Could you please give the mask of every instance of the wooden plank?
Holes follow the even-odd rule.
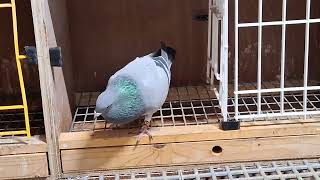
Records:
[[[177,0],[170,0],[152,1],[148,0],[130,1],[125,0],[107,1],[95,1],[89,4],[72,1],[67,0],[70,28],[70,33],[74,63],[74,76],[75,90],[79,92],[101,90],[105,88],[107,82],[107,78],[132,60],[133,57],[139,56],[157,49],[161,40],[165,41],[179,51],[175,64],[172,68],[172,78],[171,80],[173,85],[196,85],[205,82],[205,75],[206,55],[204,51],[206,47],[207,24],[192,20],[192,16],[199,14],[207,14],[207,0],[187,0],[183,1]],[[170,24],[170,35],[166,33],[168,24]],[[95,22],[109,22],[98,24]],[[124,54],[123,49],[128,49]],[[113,53],[106,53],[107,50]],[[122,8],[124,11],[117,10]],[[89,32],[98,32],[96,33],[87,33]],[[152,19],[145,17],[152,17]]]
[[[160,166],[211,163],[225,163],[230,162],[253,161],[288,159],[320,157],[320,135],[310,135],[308,136],[293,136],[283,137],[261,138],[239,139],[229,140],[192,142],[180,143],[159,144],[132,146],[113,147],[103,148],[95,148],[68,150],[64,150],[60,153],[62,157],[63,171],[66,172],[88,170],[118,169],[129,168],[136,168],[150,166]],[[222,148],[222,152],[214,153],[212,150],[214,146],[218,146]]]
[[[53,67],[52,70],[53,70],[54,82],[56,93],[56,101],[59,106],[57,106],[60,117],[58,124],[59,130],[64,132],[69,131],[72,120],[72,115],[70,107],[69,98],[72,100],[73,98],[69,97],[67,91],[63,68],[68,75],[72,74],[72,71],[70,63],[71,59],[70,47],[67,43],[68,35],[68,25],[66,24],[63,26],[62,22],[67,23],[65,19],[67,19],[66,17],[62,17],[63,11],[66,5],[65,1],[58,0],[55,1],[49,0],[53,8],[49,9],[49,5],[47,0],[46,1],[45,6],[46,10],[45,11],[46,15],[44,16],[46,23],[47,28],[48,44],[49,48],[58,46],[56,36],[55,30],[58,30],[59,33],[58,36],[64,36],[63,40],[60,38],[59,46],[63,46],[62,52],[63,56],[63,67]],[[55,14],[55,16],[51,16],[50,10],[58,11],[59,15]],[[56,23],[53,26],[53,21],[51,17],[53,17]],[[70,92],[71,97],[74,93]],[[67,84],[73,84],[71,81]],[[72,91],[69,87],[69,91]],[[68,69],[66,69],[66,64],[67,66]],[[64,30],[59,30],[62,28]]]
[[[41,91],[43,112],[44,118],[46,136],[46,140],[48,144],[48,152],[49,166],[51,174],[53,179],[57,179],[57,177],[61,174],[61,170],[60,153],[58,145],[58,132],[59,124],[58,124],[60,116],[59,110],[56,103],[56,90],[53,78],[49,54],[49,44],[47,23],[46,18],[47,13],[48,9],[47,0],[31,0],[32,13],[33,17],[35,36],[37,50],[39,74]]]
[[[7,155],[21,154],[36,153],[43,152],[47,152],[47,144],[43,141],[37,138],[33,137],[32,136],[29,140],[27,137],[16,137],[12,138],[0,139],[0,156]]]
[[[200,97],[200,99],[209,99],[210,97],[205,86],[198,86],[196,87]]]
[[[34,154],[28,154],[12,155],[0,156],[0,179],[11,179],[26,178],[47,177],[48,175],[48,166],[46,153],[36,153]]]
[[[270,137],[298,135],[320,134],[320,123],[300,123],[296,124],[281,124],[254,126],[242,126],[240,130],[232,131],[224,131],[219,128],[218,125],[201,125],[187,126],[165,127],[156,127],[150,129],[153,136],[151,143],[167,143],[180,142],[197,141],[220,140],[246,138]],[[60,149],[71,149],[78,148],[99,147],[118,146],[131,145],[135,145],[136,141],[136,134],[137,130],[134,129],[130,130],[105,130],[92,132],[92,131],[81,132],[63,133],[60,136],[59,142]],[[143,137],[139,144],[150,144],[148,137]]]

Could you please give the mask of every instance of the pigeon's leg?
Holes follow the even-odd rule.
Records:
[[[92,131],[95,131],[96,122],[98,118],[99,117],[94,117],[94,122]]]
[[[147,134],[148,135],[150,140],[152,139],[152,136],[149,130],[150,129],[150,125],[152,116],[152,114],[149,114],[145,116],[145,119],[142,127],[141,128],[139,132],[140,132],[140,133],[137,138],[137,144],[138,144],[144,134]]]

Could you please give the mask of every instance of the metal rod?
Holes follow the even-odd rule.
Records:
[[[211,66],[212,53],[211,49],[212,45],[212,12],[211,10],[212,0],[208,0],[209,4],[208,6],[209,10],[208,15],[208,37],[207,54],[207,71],[206,78],[208,84],[209,82],[211,86],[211,80],[210,76]]]
[[[262,113],[261,112],[261,70],[262,72],[261,68],[262,64],[261,62],[262,50],[262,24],[261,26],[262,21],[263,1],[261,0],[259,0],[259,7],[258,24],[259,22],[258,31],[258,63],[257,80],[257,84],[258,94],[257,92],[258,100],[258,114]]]
[[[12,13],[12,22],[14,41],[15,55],[16,59],[18,74],[20,87],[22,98],[24,108],[25,122],[26,129],[26,133],[29,138],[31,137],[30,130],[29,117],[28,112],[28,108],[26,96],[24,83],[22,70],[21,66],[19,49],[18,36],[17,22],[16,11],[16,7],[15,0],[11,0],[12,9],[11,7]]]
[[[211,55],[211,64],[213,67],[213,72],[210,73],[213,73],[213,77],[212,80],[214,80],[214,75],[219,82],[220,80],[220,76],[218,66],[218,43],[219,33],[218,35],[219,27],[219,21],[217,17],[217,14],[213,13],[211,18],[212,22],[212,36]]]
[[[221,32],[223,32],[222,47],[222,53],[221,55],[223,59],[222,58],[221,65],[222,65],[221,72],[223,78],[222,81],[222,93],[220,90],[220,92],[222,96],[221,100],[222,102],[221,107],[224,121],[227,121],[227,117],[228,111],[227,113],[228,97],[228,1],[226,0],[224,3],[223,14],[224,12],[223,19],[223,27]]]
[[[267,118],[278,117],[291,116],[308,115],[319,115],[320,113],[320,111],[307,111],[306,113],[302,111],[298,112],[289,112],[279,113],[281,112],[277,113],[268,113],[258,114],[254,113],[247,115],[239,115],[239,119],[244,119],[261,118]]]
[[[286,48],[285,50],[286,44],[286,24],[284,23],[286,20],[286,0],[283,0],[282,11],[282,23],[283,21],[282,28],[282,32],[281,49],[281,83],[280,81],[281,87],[281,98],[280,96],[281,105],[280,110],[282,114],[284,111],[284,93],[285,69],[285,56]]]
[[[14,131],[0,132],[0,136],[15,135],[20,135],[27,134],[27,131],[26,130],[22,130],[20,131]]]
[[[309,90],[320,90],[320,86],[309,86],[305,88],[303,87],[290,87],[284,88],[283,87],[283,91],[289,92],[296,91],[303,91],[304,89]],[[268,89],[261,89],[260,92],[263,93],[280,92],[282,91],[282,89],[280,88],[272,88]],[[258,90],[241,90],[237,92],[234,93],[237,94],[251,94],[258,93]]]
[[[216,16],[217,15],[213,13],[212,15],[211,13],[211,27],[212,25],[211,34],[212,34],[211,37],[212,41],[210,42],[212,43],[211,46],[211,77],[211,86],[215,85],[214,84],[214,78],[215,76],[217,80],[220,81],[220,77],[218,67],[218,41],[219,33],[218,35],[219,27],[219,21]]]
[[[268,22],[254,23],[239,23],[238,26],[239,28],[246,27],[258,27],[259,25],[264,26],[271,26],[282,25],[283,23],[287,25],[302,24],[308,23],[307,22],[312,24],[313,23],[318,23],[320,22],[320,18],[316,18],[318,19],[301,20],[288,20],[284,22],[282,21],[272,21]]]
[[[0,3],[0,8],[4,8],[11,7],[13,6],[9,3],[2,3],[1,5]]]
[[[308,72],[309,50],[309,32],[310,26],[309,22],[310,16],[310,8],[311,0],[307,0],[306,9],[306,20],[305,37],[305,48],[304,65],[304,88],[303,99],[303,103],[304,107],[303,107],[305,115],[304,114],[304,119],[306,119],[307,105],[307,96]]]
[[[0,106],[0,111],[3,110],[9,110],[18,109],[22,109],[25,107],[22,105],[11,105],[9,106]]]
[[[19,55],[19,58],[20,60],[27,59],[27,56],[25,55]]]
[[[234,74],[234,86],[235,104],[235,120],[238,121],[238,112],[239,114],[238,105],[238,62],[239,64],[238,59],[239,58],[238,51],[238,40],[239,36],[238,25],[238,0],[235,0],[235,53]]]

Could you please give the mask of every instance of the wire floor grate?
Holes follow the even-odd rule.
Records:
[[[73,180],[77,179],[82,180],[109,180],[132,179],[168,180],[215,180],[224,179],[245,180],[249,179],[254,180],[264,179],[295,180],[320,180],[320,159],[306,159],[304,160],[276,161],[255,162],[219,165],[204,165],[183,167],[157,168],[137,169],[109,172],[97,172],[84,175],[68,176],[64,179]]]
[[[152,127],[178,126],[182,126],[208,124],[218,123],[222,118],[219,102],[215,95],[214,91],[207,86],[194,86],[192,87],[177,87],[170,89],[167,100],[161,108],[152,116]],[[76,93],[77,105],[71,128],[71,131],[79,131],[92,130],[94,127],[93,115],[95,106],[95,101],[99,94],[99,92]],[[275,117],[250,118],[251,114],[257,113],[257,96],[239,96],[239,113],[242,115],[248,115],[248,118],[240,120],[245,122],[260,121],[291,120],[292,119],[303,119],[303,115]],[[271,114],[280,113],[280,93],[270,93],[262,96],[262,112],[266,114]],[[285,112],[299,112],[303,111],[303,92],[289,92],[285,94]],[[308,110],[320,111],[320,91],[308,91]],[[94,129],[101,129],[110,128],[110,124],[100,117],[97,121]],[[230,118],[234,117],[234,99],[231,95],[228,104],[228,115]],[[137,123],[132,123],[119,128],[133,128],[138,127]],[[320,116],[315,114],[313,115],[308,115],[307,118],[317,118]],[[242,88],[249,88],[253,86],[246,85]]]
[[[25,124],[24,115],[23,111],[12,110],[4,113],[0,113],[0,132],[9,131],[13,131],[24,130],[25,128]],[[44,122],[43,115],[42,111],[37,111],[33,112],[29,112],[30,126],[32,135],[37,135],[44,134],[45,132]]]

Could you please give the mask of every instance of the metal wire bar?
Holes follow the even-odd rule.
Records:
[[[109,171],[94,173],[95,172],[82,175],[65,175],[62,179],[86,179],[90,180],[105,179],[111,180],[122,179],[147,179],[152,180],[175,179],[179,180],[188,179],[193,179],[197,180],[210,179],[214,180],[219,179],[255,180],[266,179],[279,179],[284,180],[288,179],[292,180],[311,179],[320,180],[320,163],[319,159],[306,159],[304,160],[271,161],[259,162],[240,163],[234,164],[200,165],[191,167],[186,166],[157,168],[140,169],[120,170],[116,172],[109,172]]]
[[[0,3],[0,8],[3,8],[12,7],[12,4],[10,3],[2,3],[1,5]]]
[[[320,90],[320,86],[309,86],[305,88],[303,87],[289,87],[281,89],[282,88],[277,88],[261,89],[260,92],[262,93],[268,93],[281,92],[282,90],[286,92],[297,91],[303,91],[304,89],[309,90]],[[237,92],[234,93],[237,94],[241,95],[246,94],[254,94],[259,92],[258,90],[241,90]]]
[[[12,111],[10,112],[4,112],[0,113],[0,128],[1,136],[2,136],[25,135],[26,133],[25,125],[24,112],[22,111],[16,112],[18,111]],[[29,114],[30,118],[30,122],[33,126],[29,129],[35,134],[40,134],[44,132],[43,112],[31,112]]]
[[[238,26],[239,28],[254,27],[258,27],[260,23],[262,27],[263,26],[273,26],[285,24],[286,25],[302,24],[311,23],[311,24],[314,23],[320,23],[320,18],[316,18],[318,19],[301,20],[287,20],[283,22],[284,21],[272,21],[268,22],[254,23],[239,23]]]
[[[205,109],[203,102],[204,101],[200,101],[202,109],[204,113],[205,119],[208,120],[208,117],[207,113],[204,112],[206,112]],[[198,94],[199,98],[200,100],[201,98],[198,88],[196,88],[197,96]],[[207,120],[207,122],[208,122],[208,121]]]
[[[239,55],[238,50],[239,46],[238,42],[239,34],[238,18],[239,10],[238,0],[235,0],[235,54],[234,77],[234,85],[235,103],[235,120],[237,121],[239,120],[238,116],[239,112],[238,107],[238,99],[239,99],[238,95],[237,91],[238,92],[238,67],[239,63],[238,61]]]
[[[287,0],[283,0],[282,7],[282,23],[283,21],[282,28],[282,32],[281,49],[281,83],[280,81],[281,87],[281,103],[280,112],[283,113],[284,111],[284,89],[285,81],[284,83],[285,73],[285,57],[286,47],[285,49],[286,43],[286,23],[285,25],[286,18]]]
[[[262,21],[263,1],[261,0],[259,0],[258,17],[258,24],[259,22],[258,31],[258,65],[257,70],[258,68],[257,75],[257,88],[258,94],[257,92],[258,98],[258,113],[260,116],[261,112],[261,70],[262,66],[261,62],[262,54],[262,27],[261,23]]]
[[[193,114],[195,118],[195,120],[198,126],[198,120],[196,115],[194,106],[192,102],[191,101],[191,106]],[[191,100],[190,95],[188,90],[186,87],[188,95],[190,102]]]
[[[213,2],[211,1],[213,0],[208,0],[209,4],[208,5],[208,33],[207,56],[207,71],[206,78],[207,83],[211,83],[210,74],[211,72],[212,74],[211,68],[212,64],[211,66],[212,53],[211,49],[212,43],[212,27],[212,11],[211,7]]]
[[[307,95],[308,77],[308,71],[309,53],[309,39],[310,21],[309,23],[310,16],[311,0],[307,0],[306,3],[306,19],[305,36],[305,46],[304,67],[304,86],[303,103],[303,107],[305,114],[304,113],[304,117],[306,120],[307,106]]]
[[[187,95],[192,97],[183,96],[179,93],[179,98],[174,100],[166,101],[159,111],[152,116],[152,127],[177,126],[186,126],[191,125],[216,123],[221,120],[222,114],[218,99],[207,96],[200,98],[199,92],[195,91],[198,96],[191,95],[191,90]],[[262,109],[260,115],[257,114],[257,97],[253,96],[243,96],[239,97],[239,121],[265,121],[284,120],[297,119],[303,116],[303,92],[290,92],[290,94],[286,93],[284,96],[284,112],[280,113],[280,93],[276,95],[275,94],[265,95],[261,96],[261,105]],[[83,103],[75,111],[75,113],[70,131],[75,131],[92,130],[93,120],[93,109],[96,108],[86,101],[87,105]],[[308,116],[315,118],[319,117],[320,101],[320,91],[308,91],[307,101],[311,109],[308,109]],[[230,103],[229,107],[228,117],[234,117],[235,115],[234,108],[235,98],[229,98]],[[106,121],[102,119],[97,119],[97,129],[102,129],[109,128],[109,124],[105,125]],[[129,128],[138,127],[138,124],[130,124]],[[82,96],[83,98],[87,98],[89,96]]]
[[[228,108],[227,110],[228,102],[228,15],[229,17],[228,10],[228,2],[229,1],[225,0],[223,4],[223,10],[222,27],[222,31],[221,29],[222,35],[222,40],[221,44],[222,48],[221,59],[221,71],[223,71],[219,73],[223,76],[223,78],[219,77],[222,79],[221,87],[221,91],[219,92],[221,95],[221,109],[223,117],[223,121],[227,121],[228,119]]]
[[[25,107],[22,105],[11,105],[9,106],[0,106],[0,111],[3,110],[9,110],[18,109],[22,109]]]

